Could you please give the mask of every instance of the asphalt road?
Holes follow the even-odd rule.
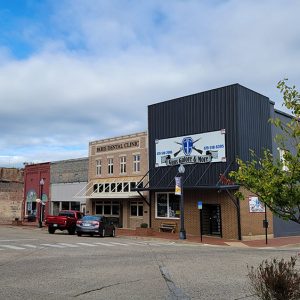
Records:
[[[256,299],[250,293],[248,287],[247,266],[257,266],[263,259],[275,257],[280,258],[288,258],[299,253],[298,248],[270,249],[261,249],[211,246],[170,241],[120,237],[113,238],[87,237],[71,236],[64,232],[58,232],[53,235],[48,234],[46,230],[36,228],[32,229],[21,227],[0,226],[0,299],[65,299],[183,299]]]

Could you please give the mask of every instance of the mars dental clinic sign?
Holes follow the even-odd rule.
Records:
[[[199,134],[156,140],[156,167],[177,165],[182,164],[189,164],[214,162],[226,162],[225,147],[225,129],[203,133]]]

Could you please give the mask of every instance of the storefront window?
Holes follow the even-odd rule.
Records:
[[[143,216],[143,202],[141,201],[132,201],[130,205],[131,216],[134,217],[139,217]]]
[[[75,210],[80,211],[80,202],[71,202],[71,210]]]
[[[62,210],[69,210],[69,202],[62,202]]]
[[[180,216],[180,205],[178,197],[174,194],[169,194],[169,217],[172,218],[179,218]]]
[[[180,218],[180,214],[179,197],[176,197],[174,193],[157,193],[156,196],[156,216],[159,218]]]
[[[120,212],[120,205],[118,201],[98,201],[100,202],[96,202],[95,208],[95,213],[101,215],[109,216],[113,216],[118,217]]]
[[[169,194],[157,194],[157,217],[168,217],[168,204],[167,195]]]

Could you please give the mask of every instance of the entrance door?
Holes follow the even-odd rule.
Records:
[[[201,221],[202,234],[204,235],[208,235],[221,236],[222,238],[221,223],[221,212],[220,205],[208,204],[203,204],[202,214]]]

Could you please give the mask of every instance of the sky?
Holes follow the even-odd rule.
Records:
[[[300,0],[94,0],[0,0],[0,167],[23,167],[24,162],[37,163],[84,157],[88,157],[88,146],[90,141],[130,134],[147,130],[147,105],[235,83],[239,83],[268,97],[275,102],[275,108],[282,110],[282,96],[276,87],[279,80],[289,78],[288,84],[300,87]]]

